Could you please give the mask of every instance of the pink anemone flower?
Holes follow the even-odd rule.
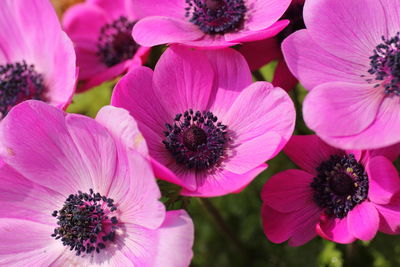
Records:
[[[1,0],[0,5],[0,110],[0,118],[4,118],[13,106],[25,100],[32,99],[41,100],[59,108],[65,108],[70,102],[75,89],[76,75],[75,54],[72,42],[62,30],[54,9],[48,0],[34,0],[30,1],[20,0]]]
[[[314,135],[307,136],[293,136],[285,148],[285,152],[302,170],[294,169],[284,171],[273,176],[266,183],[262,191],[263,204],[262,209],[262,216],[265,234],[269,240],[275,243],[281,243],[289,240],[289,245],[298,246],[307,242],[318,234],[324,238],[339,243],[350,243],[357,239],[364,240],[371,240],[376,234],[378,230],[388,234],[400,234],[400,180],[396,169],[392,163],[399,153],[399,145],[377,150],[358,151],[354,150],[341,150],[330,146]]]
[[[400,136],[400,125],[400,21],[398,12],[400,4],[400,0],[367,1],[363,0],[312,0],[305,3],[304,18],[307,29],[298,31],[286,39],[283,43],[283,51],[290,70],[310,92],[304,102],[303,111],[306,124],[318,134],[323,140],[332,145],[344,149],[373,149],[387,146],[400,142]]]
[[[149,53],[150,48],[140,46],[132,39],[131,35],[132,27],[136,23],[137,18],[134,13],[126,9],[124,0],[86,0],[86,2],[74,5],[64,13],[63,20],[63,25],[67,33],[74,42],[77,56],[77,64],[79,68],[79,77],[80,85],[77,90],[83,91],[91,88],[111,79],[115,78],[127,71],[130,66],[142,65]]]
[[[277,21],[283,14],[290,4],[290,0],[160,0],[127,0],[128,6],[133,11],[142,19],[134,26],[133,33],[133,37],[140,45],[151,46],[168,43],[178,43],[196,47],[211,48],[218,48],[231,46],[246,42],[265,39],[275,35],[287,26],[289,22],[286,20]]]
[[[0,168],[0,266],[154,266],[188,266],[192,257],[193,231],[192,221],[185,211],[181,210],[166,212],[163,204],[159,202],[160,194],[149,161],[133,150],[124,146],[122,140],[127,136],[123,129],[135,128],[133,120],[127,112],[114,107],[106,107],[101,110],[95,120],[81,115],[69,114],[39,101],[29,100],[15,106],[1,124],[0,131],[1,141],[0,150],[2,162]],[[115,121],[119,122],[117,128]]]
[[[189,196],[212,197],[240,191],[268,166],[264,162],[275,156],[283,147],[290,137],[294,127],[295,113],[292,101],[284,90],[277,88],[266,82],[252,83],[252,77],[244,58],[236,51],[229,48],[217,51],[211,50],[196,50],[179,46],[173,46],[164,52],[154,70],[144,67],[134,68],[118,82],[114,91],[111,103],[116,106],[126,108],[136,120],[139,128],[147,142],[150,156],[153,160],[156,176],[184,187],[181,194]]]

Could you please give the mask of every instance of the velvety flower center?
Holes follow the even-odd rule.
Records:
[[[101,28],[97,46],[98,50],[97,54],[101,59],[103,63],[110,67],[115,65],[125,60],[132,58],[136,52],[139,46],[133,39],[131,35],[132,29],[135,23],[136,22],[129,21],[126,17],[122,16],[111,23],[105,25]]]
[[[43,76],[35,71],[35,67],[33,65],[29,65],[24,61],[21,62],[9,63],[8,64],[0,65],[0,112],[3,117],[7,114],[12,107],[19,103],[29,99],[44,100],[43,93],[44,95],[45,89]]]
[[[198,26],[205,34],[222,34],[235,31],[242,27],[244,19],[247,9],[243,0],[185,0],[188,5],[186,9],[186,17],[191,18],[188,20]]]
[[[290,24],[277,35],[277,38],[280,44],[285,39],[291,34],[301,29],[305,29],[305,24],[303,18],[303,10],[304,4],[298,3],[292,3],[284,14],[281,19],[286,19],[290,20]]]
[[[184,164],[188,169],[203,170],[208,169],[216,165],[223,156],[229,139],[227,136],[227,126],[223,125],[218,119],[212,112],[206,111],[201,112],[190,109],[182,114],[176,114],[173,125],[166,123],[165,139],[162,141],[167,149],[175,159],[178,164]]]
[[[378,82],[375,87],[383,86],[386,94],[390,95],[392,94],[400,96],[400,33],[396,33],[398,34],[391,38],[382,37],[383,42],[376,47],[373,52],[373,56],[370,57],[370,66],[371,68],[367,71],[371,74],[375,76],[375,81],[371,79],[367,81],[370,82]]]
[[[113,199],[103,196],[90,189],[88,193],[83,193],[79,190],[77,194],[71,194],[65,201],[63,206],[59,211],[55,210],[51,215],[57,218],[57,223],[58,227],[55,228],[54,232],[51,236],[61,240],[62,245],[70,247],[71,252],[73,249],[78,257],[81,253],[85,253],[89,254],[95,251],[98,253],[107,246],[107,243],[113,242],[115,238],[115,230],[117,229],[118,221],[117,217],[113,215],[117,209]]]
[[[313,188],[314,192],[313,198],[317,205],[324,209],[327,215],[338,218],[343,218],[355,207],[366,199],[368,195],[368,177],[362,165],[358,163],[353,154],[347,155],[332,155],[330,159],[320,164],[320,165],[317,169],[318,174],[313,180],[311,187]]]

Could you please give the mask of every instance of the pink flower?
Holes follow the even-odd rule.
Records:
[[[127,112],[113,107],[104,107],[95,120],[79,115],[67,114],[42,102],[30,100],[15,106],[2,122],[0,129],[2,161],[0,171],[0,265],[5,266],[106,266],[188,266],[192,255],[191,247],[193,242],[193,223],[184,210],[166,212],[162,203],[158,201],[160,194],[148,161],[133,150],[126,148],[120,140],[126,136],[123,129],[136,128]],[[119,127],[115,127],[115,120],[119,122]]]
[[[303,111],[306,123],[312,129],[325,141],[332,145],[346,149],[373,149],[391,145],[400,141],[400,135],[394,133],[400,132],[400,60],[400,38],[399,34],[400,22],[398,15],[399,1],[395,0],[372,1],[356,0],[343,1],[339,0],[322,0],[318,1],[306,1],[304,12],[304,18],[307,29],[296,32],[283,42],[283,51],[290,70],[310,92],[304,102]]]
[[[250,71],[243,57],[236,50],[226,49],[215,51],[196,50],[174,45],[163,53],[154,71],[144,67],[133,69],[119,81],[115,89],[111,101],[113,105],[127,109],[138,122],[138,126],[149,146],[149,153],[153,160],[156,176],[179,185],[183,187],[182,195],[206,197],[217,196],[240,191],[267,167],[264,162],[277,154],[289,139],[294,127],[295,113],[293,105],[289,97],[282,89],[273,87],[270,83],[264,82],[253,83]]]
[[[134,26],[133,33],[133,37],[140,45],[151,46],[168,43],[178,43],[196,47],[211,48],[219,48],[231,46],[246,42],[265,39],[275,35],[288,25],[288,20],[277,21],[283,14],[290,4],[290,0],[170,0],[127,0],[128,6],[136,14],[142,19]]]
[[[44,101],[59,108],[64,108],[69,104],[75,89],[76,76],[75,55],[72,43],[61,28],[54,10],[48,0],[34,0],[30,1],[20,0],[2,0],[0,4],[0,108],[0,118],[4,117],[14,105],[28,99],[35,99]]]
[[[262,211],[262,216],[265,233],[268,239],[275,243],[282,243],[289,239],[289,245],[298,246],[307,242],[318,234],[324,238],[339,243],[350,243],[357,239],[370,240],[375,236],[378,230],[388,234],[400,234],[400,180],[396,169],[392,163],[399,153],[399,146],[376,150],[363,151],[349,150],[344,151],[331,147],[314,135],[307,136],[293,136],[285,148],[285,152],[302,170],[293,169],[284,171],[275,175],[268,180],[262,191],[263,206]]]
[[[86,2],[72,6],[64,15],[63,20],[63,25],[66,31],[74,43],[77,55],[77,64],[79,68],[79,79],[82,85],[78,89],[82,91],[86,90],[112,79],[125,72],[131,66],[141,65],[146,58],[151,48],[140,47],[131,37],[132,26],[137,22],[137,16],[125,8],[124,0],[87,0]]]

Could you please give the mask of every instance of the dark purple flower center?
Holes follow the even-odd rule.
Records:
[[[291,34],[298,30],[303,29],[305,28],[305,24],[303,18],[303,10],[304,4],[298,3],[292,3],[284,14],[281,19],[286,19],[290,20],[290,24],[277,35],[277,38],[280,44],[285,39]]]
[[[188,169],[203,170],[209,169],[217,164],[224,155],[229,138],[227,136],[227,127],[219,122],[217,122],[218,118],[208,111],[199,112],[191,109],[181,114],[176,114],[173,125],[166,123],[165,139],[162,141],[167,149],[175,159],[177,163],[185,165]]]
[[[94,193],[91,188],[88,193],[83,193],[79,190],[77,194],[71,194],[66,200],[62,208],[53,212],[52,216],[57,218],[57,223],[58,227],[55,228],[54,232],[51,236],[56,239],[60,239],[63,245],[70,247],[70,251],[75,250],[77,257],[83,253],[89,254],[95,251],[99,253],[102,249],[106,248],[106,244],[115,240],[115,231],[119,222],[113,214],[117,209],[113,199],[103,196],[98,193]]]
[[[310,185],[314,190],[313,198],[317,205],[325,210],[325,213],[329,216],[342,219],[355,207],[366,199],[368,195],[368,177],[362,165],[358,163],[353,154],[347,155],[332,155],[330,159],[320,164],[320,165],[317,169],[318,174]]]
[[[186,17],[190,18],[189,21],[198,26],[205,34],[222,34],[235,31],[242,27],[244,19],[247,9],[243,0],[185,0],[188,5],[186,9]]]
[[[125,60],[132,58],[140,46],[134,41],[131,35],[132,29],[135,23],[136,22],[129,21],[126,17],[122,16],[116,20],[111,23],[105,25],[101,28],[97,46],[98,50],[97,54],[101,59],[103,63],[109,67],[111,67]]]
[[[33,65],[29,65],[24,61],[21,62],[11,63],[0,65],[0,112],[3,117],[7,114],[12,107],[21,102],[29,99],[44,100],[44,96],[45,88],[43,76],[35,71],[35,67]]]
[[[382,40],[383,42],[376,47],[373,52],[373,56],[370,57],[370,66],[371,68],[367,71],[371,74],[375,76],[376,87],[383,86],[385,94],[390,95],[394,94],[395,95],[400,96],[400,33],[397,33],[394,37],[386,39],[383,35]],[[374,82],[371,78],[367,82]]]

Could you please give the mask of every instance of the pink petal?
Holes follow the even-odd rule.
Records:
[[[250,67],[251,71],[257,70],[271,61],[282,57],[279,45],[277,40],[273,38],[268,39],[245,43],[238,48],[238,51],[244,56]]]
[[[285,91],[279,88],[274,88],[270,83],[264,82],[256,82],[244,89],[233,104],[229,111],[224,122],[236,135],[235,142],[240,143],[250,139],[264,134],[267,132],[274,132],[278,134],[282,137],[283,143],[287,141],[293,132],[295,117],[295,112],[293,103]],[[285,116],[280,115],[285,114]]]
[[[399,32],[400,24],[400,16],[397,10],[400,4],[400,0],[382,0],[380,1],[384,9],[385,13],[385,21],[387,25],[388,31],[388,37],[393,37]]]
[[[369,62],[362,64],[351,62],[346,58],[342,59],[331,54],[325,50],[320,46],[321,44],[314,41],[308,30],[299,30],[291,35],[282,42],[282,49],[285,59],[290,70],[297,79],[309,90],[320,84],[328,82],[340,81],[363,84],[366,83],[365,78],[362,78],[361,75],[367,75],[366,70],[369,70]]]
[[[291,73],[284,59],[278,60],[278,64],[275,70],[274,77],[272,81],[272,84],[283,89],[288,92],[294,88],[298,83],[298,81]]]
[[[254,31],[261,30],[270,26],[278,20],[282,16],[289,6],[292,0],[253,0],[248,2],[248,17],[245,22],[245,26]]]
[[[267,181],[264,186],[261,193],[264,203],[277,211],[285,213],[303,209],[308,206],[312,206],[318,209],[313,199],[313,191],[310,184],[312,183],[314,176],[301,170],[291,169],[293,170],[287,170],[276,174]]]
[[[395,161],[400,154],[400,143],[398,143],[391,146],[388,146],[380,149],[370,150],[367,151],[369,157],[378,156],[382,156],[386,158],[392,162]]]
[[[102,62],[100,58],[97,54],[97,48],[95,43],[82,42],[78,42],[74,44],[77,57],[77,66],[79,66],[79,80],[83,81],[84,80],[88,80],[97,74],[103,72],[107,69],[107,66]]]
[[[368,174],[369,180],[368,198],[373,202],[379,204],[386,204],[390,203],[392,196],[400,190],[400,181],[398,173],[396,169],[392,163],[386,158],[381,156],[376,156],[371,158],[367,164],[366,169]]]
[[[188,6],[186,2],[181,0],[148,0],[144,1],[140,0],[131,0],[127,2],[127,9],[131,14],[135,14],[138,18],[142,18],[152,16],[163,16],[175,18],[185,20],[185,14],[186,13],[185,8]]]
[[[319,138],[319,137],[315,135],[311,135],[299,136],[293,135],[285,147],[284,151],[293,162],[298,166],[309,173],[315,175],[317,174],[316,168],[323,162],[329,160],[331,155],[339,155],[345,152],[328,145]]]
[[[117,19],[121,16],[125,16],[132,19],[134,17],[130,14],[125,14],[127,13],[127,9],[125,6],[126,1],[124,0],[115,0],[111,1],[107,0],[87,0],[86,2],[96,5],[100,7],[105,11],[106,11],[109,17],[110,15],[112,19]]]
[[[326,218],[319,223],[316,228],[318,234],[322,237],[328,240],[339,243],[346,244],[353,242],[356,240],[354,236],[350,232],[348,226],[348,218],[346,217],[342,219],[334,218],[335,219],[330,219],[326,217],[324,217]]]
[[[167,267],[182,267],[189,266],[193,255],[192,247],[194,240],[194,225],[189,215],[183,210],[176,210],[167,212],[165,220],[159,229],[158,228],[159,237],[157,253],[154,266]]]
[[[317,87],[309,93],[304,102],[303,111],[305,121],[309,128],[314,129],[319,135],[341,136],[358,134],[367,128],[373,122],[376,117],[383,98],[381,90],[368,85],[361,85],[337,82],[323,84]]]
[[[213,173],[208,174],[206,173],[196,173],[195,175],[198,187],[195,191],[191,191],[186,188],[182,188],[181,195],[187,196],[198,197],[211,197],[220,196],[232,193],[236,193],[240,191],[245,187],[259,174],[267,168],[264,164],[246,173],[240,175],[224,170],[221,171],[217,170]]]
[[[218,49],[225,48],[239,44],[239,42],[233,42],[227,41],[225,37],[227,35],[214,35],[204,34],[201,38],[179,42],[176,42],[183,45],[193,47],[198,49],[207,50],[214,50]]]
[[[363,64],[368,64],[374,48],[382,42],[381,37],[387,33],[386,22],[386,13],[380,1],[373,1],[356,0],[352,1],[312,1],[306,2],[304,9],[304,19],[308,30],[313,39],[331,53],[341,58],[346,59]]]
[[[354,237],[366,241],[371,240],[376,234],[378,230],[379,226],[379,215],[377,210],[373,204],[369,201],[365,201],[358,205],[352,210],[347,214],[348,229]]]
[[[256,30],[247,29],[232,33],[228,33],[223,36],[225,36],[225,40],[229,42],[250,42],[257,41],[265,39],[272,37],[276,35],[281,31],[289,24],[289,20],[282,20],[276,22],[269,27],[264,29]]]
[[[398,194],[392,198],[390,203],[386,205],[375,205],[375,206],[379,213],[380,217],[380,222],[379,231],[381,231],[387,234],[399,234],[400,232],[400,195]]]
[[[135,25],[132,32],[134,40],[139,44],[143,46],[149,46],[147,47],[168,43],[176,43],[195,40],[200,38],[205,34],[201,32],[197,26],[189,22],[175,18],[155,16],[153,17],[148,17],[141,20],[137,23]]]

